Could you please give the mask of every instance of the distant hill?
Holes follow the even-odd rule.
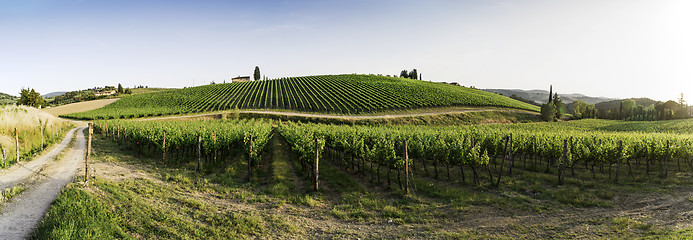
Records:
[[[405,110],[435,107],[462,106],[487,107],[499,107],[538,111],[538,107],[509,98],[480,90],[447,84],[400,78],[368,75],[345,74],[347,75],[332,75],[297,77],[258,81],[218,84],[127,96],[103,108],[87,112],[67,115],[67,117],[83,119],[126,118],[236,109],[279,109],[306,112],[312,112],[336,114],[359,114],[380,112],[392,110]]]
[[[5,105],[14,103],[17,101],[17,97],[8,94],[2,93],[0,93],[0,105]]]
[[[621,102],[627,99],[623,99],[619,100],[616,100],[598,103],[594,106],[598,109],[610,110],[614,109],[618,109],[618,106],[619,108]],[[650,106],[650,105],[658,103],[659,101],[654,100],[647,98],[632,98],[636,103],[637,104],[646,107]]]
[[[68,93],[66,92],[53,92],[49,93],[41,96],[44,98],[51,98]]]
[[[521,98],[526,99],[542,104],[548,102],[549,92],[545,90],[532,90],[510,89],[483,89],[484,91],[491,92],[499,94],[510,97],[510,96],[515,95]],[[564,94],[559,92],[558,94],[562,101],[567,104],[571,103],[577,100],[581,100],[589,104],[595,104],[601,102],[616,100],[612,98],[597,97],[593,97],[575,93],[571,94]]]

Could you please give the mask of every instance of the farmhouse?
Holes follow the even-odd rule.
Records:
[[[114,95],[116,92],[116,90],[112,90],[110,91],[103,91],[97,92],[96,91],[95,96],[99,97],[97,96],[107,96]]]
[[[232,83],[239,82],[245,82],[250,81],[250,76],[237,76],[239,77],[232,78]]]

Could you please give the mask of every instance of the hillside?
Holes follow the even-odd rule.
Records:
[[[406,79],[368,75],[353,75],[349,74],[285,78],[272,80],[208,85],[204,86],[128,96],[103,108],[83,113],[69,114],[64,116],[80,119],[129,118],[234,109],[280,109],[307,112],[313,112],[337,114],[358,114],[378,112],[390,110],[405,110],[434,107],[463,106],[502,107],[538,111],[538,107],[495,94],[473,89],[445,84]]]
[[[16,102],[17,98],[8,94],[2,93],[0,93],[0,105],[4,105],[11,104]]]
[[[596,109],[611,110],[618,109],[620,105],[621,102],[627,99],[623,99],[619,100],[616,100],[598,103],[599,104],[595,104]],[[631,98],[637,103],[635,104],[647,107],[651,105],[660,102],[658,101],[647,98]]]
[[[42,95],[43,98],[53,98],[60,95],[66,94],[68,92],[53,92],[46,94]]]
[[[509,89],[482,89],[485,91],[496,93],[506,96],[512,96],[513,94],[524,99],[531,100],[541,104],[546,103],[548,99],[549,92],[545,90],[531,90]],[[595,104],[601,102],[614,100],[615,99],[600,97],[592,97],[581,94],[574,93],[572,94],[563,94],[559,92],[558,94],[562,101],[567,104],[573,102],[577,100],[581,100],[589,104]]]

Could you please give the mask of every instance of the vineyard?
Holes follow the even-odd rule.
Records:
[[[620,172],[627,169],[628,178],[656,176],[668,176],[670,171],[693,170],[693,135],[668,133],[692,125],[693,121],[684,120],[672,122],[654,128],[650,123],[634,123],[597,120],[582,120],[556,123],[470,126],[440,127],[403,126],[356,126],[307,123],[280,122],[277,131],[290,145],[299,167],[309,176],[317,176],[316,159],[328,159],[347,170],[369,175],[371,179],[380,181],[384,171],[389,186],[392,172],[396,175],[398,183],[402,187],[402,175],[410,176],[408,165],[414,172],[439,178],[441,173],[452,179],[451,170],[459,175],[454,179],[482,184],[482,178],[495,185],[501,184],[500,178],[511,175],[514,168],[556,174],[559,184],[563,181],[567,170],[575,177],[575,171],[581,171],[596,178],[596,171],[602,172],[608,169],[609,180],[618,181]],[[202,163],[217,164],[217,158],[225,158],[240,151],[251,155],[250,167],[256,166],[261,151],[272,135],[272,123],[261,120],[232,120],[181,122],[143,122],[119,120],[96,122],[97,131],[119,142],[127,142],[138,152],[151,156],[160,156],[162,162],[191,163],[189,159],[197,159],[197,170]]]
[[[146,156],[160,158],[163,164],[175,164],[179,165],[196,164],[196,171],[204,167],[213,167],[226,162],[240,151],[247,153],[250,167],[257,163],[261,151],[271,136],[271,121],[267,122],[260,120],[232,120],[234,121],[159,122],[107,121],[94,123],[95,131],[119,143],[128,145],[135,151]]]
[[[430,127],[392,126],[384,127],[342,126],[315,124],[285,124],[278,130],[292,146],[303,166],[309,166],[315,157],[313,149],[317,147],[330,155],[330,159],[345,169],[361,173],[381,183],[381,172],[386,171],[388,187],[390,183],[390,174],[395,173],[400,187],[402,187],[402,174],[406,175],[405,166],[410,164],[412,170],[438,179],[441,172],[451,179],[451,169],[459,169],[456,180],[464,181],[468,178],[476,184],[481,184],[481,175],[493,185],[499,185],[502,177],[512,175],[513,167],[540,172],[555,173],[559,184],[564,181],[566,170],[574,177],[577,170],[596,178],[596,172],[608,171],[608,180],[619,181],[619,172],[626,171],[629,179],[656,176],[667,177],[670,171],[693,171],[693,135],[687,134],[661,133],[690,125],[693,121],[681,121],[653,129],[647,124],[614,124],[608,121],[586,120],[563,123],[542,124],[491,125],[464,127]],[[324,139],[324,144],[319,143],[313,138]]]
[[[167,121],[103,120],[94,123],[99,161],[94,164],[98,171],[92,186],[75,185],[69,190],[78,193],[83,191],[87,199],[78,199],[65,195],[71,205],[54,207],[52,215],[70,219],[74,214],[91,211],[73,211],[74,206],[97,206],[91,200],[104,204],[94,216],[114,216],[97,224],[123,230],[115,235],[162,236],[169,238],[235,238],[279,233],[283,236],[357,236],[395,238],[403,235],[436,238],[468,238],[481,235],[489,239],[516,234],[525,238],[545,238],[566,233],[582,236],[677,236],[691,233],[674,231],[647,222],[650,215],[639,218],[623,215],[625,211],[648,214],[660,212],[660,201],[641,202],[640,198],[630,197],[660,191],[684,192],[670,205],[676,216],[690,212],[690,177],[693,170],[693,133],[689,131],[693,119],[655,123],[587,119],[567,122],[460,126],[381,125],[377,126],[321,124],[253,119],[235,120]],[[110,166],[114,157],[137,163],[131,173]],[[141,177],[141,164],[147,166],[148,174],[159,181]],[[341,228],[312,230],[317,225],[323,226],[325,222]],[[105,195],[88,194],[83,188],[101,189]],[[590,228],[574,233],[569,231],[588,222]],[[672,214],[653,216],[658,221],[671,219]],[[515,229],[514,220],[518,223],[537,229]],[[164,226],[158,226],[159,219],[175,219]],[[433,237],[427,229],[444,229]],[[675,218],[676,223],[688,223],[687,217]],[[656,207],[650,210],[639,207],[651,203]],[[402,225],[422,231],[402,230]],[[56,218],[55,223],[64,224],[67,220]]]
[[[366,75],[327,75],[321,76],[296,77],[262,81],[219,84],[128,96],[103,108],[81,113],[67,114],[62,117],[87,120],[94,119],[109,119],[132,118],[236,109],[273,109],[336,114],[359,114],[393,110],[403,110],[433,107],[462,106],[476,106],[509,108],[533,111],[538,111],[537,107],[499,95],[469,88],[440,83],[427,82],[408,79]]]

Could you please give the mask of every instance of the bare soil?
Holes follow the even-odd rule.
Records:
[[[53,115],[58,116],[64,114],[68,114],[80,112],[88,111],[100,108],[105,106],[120,99],[118,98],[114,98],[112,99],[104,99],[82,102],[74,103],[48,108],[43,109],[44,111]]]

